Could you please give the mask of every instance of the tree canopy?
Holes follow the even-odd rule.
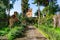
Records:
[[[46,6],[43,10],[44,13],[54,14],[55,13],[59,10],[59,7],[57,3],[57,0],[52,0],[54,1],[50,1],[48,6]]]
[[[13,5],[16,0],[0,0],[0,18],[5,18],[6,16],[6,8],[7,10],[13,8]],[[11,5],[10,2],[10,1],[12,1]],[[2,16],[1,17],[1,15],[2,15]],[[5,15],[5,16],[4,17],[4,15]]]
[[[37,4],[37,6],[39,1],[39,5],[46,6],[49,4],[49,0],[34,0],[34,3],[32,4]]]

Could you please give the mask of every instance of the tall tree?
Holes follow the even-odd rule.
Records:
[[[56,12],[60,10],[58,4],[57,5],[57,0],[50,0],[49,5],[47,6],[43,9],[43,13],[48,13],[50,15],[51,14],[55,14]]]
[[[47,6],[49,4],[49,0],[34,0],[34,4],[37,4],[38,8],[38,13],[39,17],[38,22],[38,26],[39,26],[40,14],[40,6]]]
[[[10,13],[10,9],[13,8],[13,5],[16,0],[0,0],[0,19],[4,19],[8,18],[9,19]],[[8,10],[7,13],[8,11],[8,16],[7,18],[6,12],[6,8]],[[12,4],[10,4],[10,1],[12,1]],[[7,19],[7,23],[8,22],[7,24],[9,23]]]
[[[28,1],[30,0],[21,0],[22,2],[21,1],[22,10],[23,16],[27,16],[25,15],[28,10],[29,6]]]
[[[37,15],[38,17],[38,10],[34,13],[36,17]],[[40,10],[40,15],[42,15],[41,11]]]
[[[7,16],[5,12],[5,9],[1,7],[0,8],[0,19],[8,18],[7,17]]]
[[[51,11],[52,15],[53,14],[57,12],[59,7],[57,3],[57,0],[50,0],[49,5],[49,15]]]
[[[10,15],[10,9],[13,8],[13,4],[14,4],[16,0],[0,0],[1,1],[2,1],[6,8],[8,12],[8,15]],[[12,4],[10,4],[10,1],[12,1]]]
[[[6,7],[3,2],[3,1],[0,0],[0,19],[7,17],[4,15],[6,15],[5,11]]]
[[[38,8],[38,15],[40,15],[40,6],[47,6],[49,4],[49,0],[34,0],[34,3],[32,4],[37,4]]]

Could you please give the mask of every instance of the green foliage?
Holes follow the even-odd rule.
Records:
[[[37,23],[37,18],[35,17],[29,17],[31,18],[26,18],[26,23],[29,24],[33,25],[33,24]]]
[[[6,11],[5,13],[5,8],[0,7],[0,19],[7,18]]]
[[[43,6],[47,6],[49,4],[49,0],[34,0],[34,3],[33,4],[42,5]],[[39,1],[39,4],[38,3]]]
[[[38,8],[38,15],[40,18],[40,12],[41,14],[40,10],[40,6],[45,6],[49,5],[49,0],[34,0],[34,3],[32,4],[37,4]]]
[[[13,5],[16,0],[0,0],[0,7],[4,8],[5,10],[4,11],[6,11],[7,9],[8,15],[9,17],[10,13],[10,9],[13,8]],[[12,3],[9,2],[12,1]],[[5,13],[6,12],[4,12],[4,13]]]
[[[4,36],[5,35],[9,32],[9,28],[3,27],[5,28],[0,29],[0,36]]]
[[[13,4],[14,3],[10,4],[10,1],[14,2],[12,1],[14,0],[0,0],[0,28],[3,27],[8,26],[6,25],[8,25],[7,21],[8,22],[7,18],[6,9],[10,9],[13,8]],[[15,3],[15,0],[14,1]],[[4,26],[4,25],[5,25],[5,26]]]
[[[17,16],[20,16],[18,17],[21,24],[25,25],[30,24],[38,23],[37,22],[37,17],[29,17],[31,18],[26,17],[22,17],[21,14]]]
[[[37,26],[39,30],[41,30],[48,35],[48,39],[51,40],[60,40],[60,28],[56,28],[54,29],[52,25],[48,24],[48,25],[43,24],[38,27],[37,24],[35,24],[36,28]]]
[[[3,20],[4,21],[0,20],[0,29],[1,29],[8,26],[8,22],[6,22]]]
[[[2,1],[5,7],[6,5],[6,8],[10,8],[8,7],[13,8],[13,5],[16,0],[0,0],[1,3]],[[10,1],[12,1],[12,4],[10,4]]]
[[[0,29],[0,36],[5,36],[6,35],[8,40],[13,40],[15,38],[24,36],[25,25],[21,25],[20,27],[16,26],[10,30],[8,27],[6,28],[7,27]]]
[[[40,19],[40,23],[43,24],[47,24],[45,25],[52,24],[53,26],[53,20],[52,19],[53,15],[45,14],[47,15],[43,18],[42,16]]]
[[[14,27],[14,29],[13,27],[7,35],[8,40],[12,40],[17,37],[20,36],[22,36],[23,35],[24,27]]]
[[[36,17],[37,15],[38,17],[38,10],[34,13]],[[40,17],[42,14],[40,10],[40,12]]]
[[[59,7],[57,3],[57,0],[52,0],[48,3],[50,4],[43,9],[43,13],[54,14],[59,10]]]
[[[42,21],[40,22],[42,22],[38,28],[38,24],[35,24],[36,27],[40,30],[41,30],[48,35],[49,40],[60,40],[60,28],[55,28],[53,27],[53,23],[52,19],[53,15],[49,15],[47,14],[45,18],[41,18]]]
[[[49,26],[41,25],[40,25],[39,29],[43,31],[44,32],[49,35],[49,39],[52,40],[60,40],[60,33],[57,33],[54,28],[49,28]],[[53,27],[53,26],[52,25],[52,27]]]

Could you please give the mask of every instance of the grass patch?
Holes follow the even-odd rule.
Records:
[[[48,25],[39,25],[41,26],[37,27],[49,36],[49,40],[60,40],[60,28],[53,28],[53,26],[51,27]]]

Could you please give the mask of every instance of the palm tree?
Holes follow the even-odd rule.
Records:
[[[22,0],[21,4],[22,8],[22,13],[24,17],[27,16],[25,15],[28,10],[29,6],[28,1],[30,0]]]

